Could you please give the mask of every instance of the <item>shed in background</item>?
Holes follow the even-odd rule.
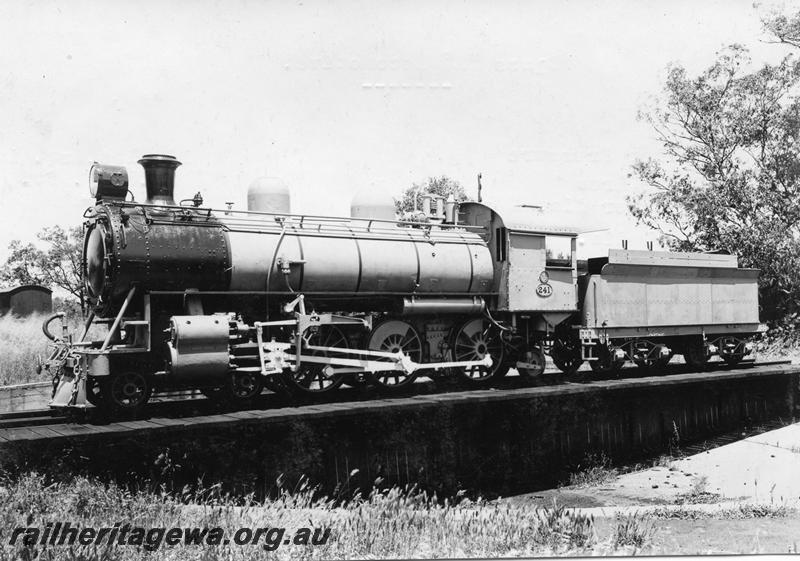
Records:
[[[11,313],[17,316],[28,316],[37,313],[52,313],[52,292],[49,288],[37,285],[24,285],[4,291],[0,291],[0,315]]]

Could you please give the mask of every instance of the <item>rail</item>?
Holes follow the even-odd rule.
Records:
[[[745,361],[734,367],[721,362],[708,363],[704,369],[698,370],[683,364],[672,364],[660,375],[643,377],[628,377],[621,379],[604,378],[588,371],[580,373],[568,383],[544,382],[559,374],[546,374],[542,377],[544,385],[539,389],[551,391],[562,389],[567,392],[586,391],[596,388],[647,384],[667,386],[680,381],[687,375],[707,376],[732,371],[756,372],[766,368],[792,365],[790,360],[757,362]],[[50,381],[0,387],[0,429],[7,427],[24,427],[26,418],[48,417],[47,423],[65,423],[65,417],[51,414],[51,410],[46,407],[52,387]],[[510,376],[501,380],[490,390],[469,390],[461,386],[442,387],[429,380],[421,379],[410,385],[399,397],[445,395],[456,393],[464,395],[464,399],[480,398],[487,392],[523,392],[532,390],[529,382],[518,376]],[[198,390],[175,390],[167,392],[157,392],[146,407],[145,415],[153,414],[191,416],[196,410],[202,412],[212,407],[211,402]],[[330,394],[315,397],[312,403],[371,402],[381,404],[386,395],[362,388],[344,388]],[[40,396],[35,407],[19,410],[11,410],[7,408],[11,391],[27,390]],[[265,393],[255,405],[261,409],[286,406],[285,398],[273,393]],[[622,372],[641,372],[636,366],[628,366]],[[213,411],[218,411],[219,407],[213,406]]]

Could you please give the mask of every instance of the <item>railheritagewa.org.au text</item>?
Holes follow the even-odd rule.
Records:
[[[294,530],[278,527],[245,527],[229,530],[219,527],[153,527],[147,528],[119,522],[110,527],[82,527],[66,522],[47,523],[44,527],[17,527],[12,529],[7,545],[40,546],[56,546],[91,545],[118,547],[138,546],[150,551],[165,547],[234,545],[241,546],[259,546],[268,551],[273,551],[283,546],[322,546],[328,543],[331,535],[330,528],[314,528],[302,527]]]

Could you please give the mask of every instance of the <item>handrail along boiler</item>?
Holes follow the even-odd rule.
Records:
[[[139,161],[145,170],[146,201],[128,200],[128,175],[124,167],[95,164],[89,173],[95,205],[86,211],[83,265],[85,287],[93,310],[77,341],[64,331],[56,337],[45,324],[45,333],[57,342],[45,367],[54,380],[52,407],[76,409],[99,404],[115,410],[135,409],[145,404],[153,390],[196,388],[211,396],[245,401],[267,388],[295,393],[318,393],[368,382],[388,390],[403,387],[420,375],[435,378],[454,374],[473,384],[489,384],[514,367],[525,377],[543,373],[547,353],[561,370],[572,372],[586,359],[597,369],[611,369],[629,359],[648,366],[678,351],[699,361],[715,352],[738,361],[750,351],[744,340],[757,331],[757,297],[753,303],[754,273],[743,273],[730,261],[717,261],[717,275],[687,274],[685,261],[659,265],[683,267],[674,282],[739,282],[737,296],[747,296],[734,317],[709,317],[675,332],[647,323],[645,331],[617,330],[600,316],[588,314],[578,306],[598,306],[597,286],[612,294],[622,286],[613,260],[591,265],[589,274],[579,276],[575,251],[579,229],[547,225],[536,211],[522,207],[507,208],[426,197],[418,221],[396,220],[392,210],[354,204],[350,218],[291,214],[288,194],[263,182],[251,185],[247,211],[205,208],[200,194],[176,204],[173,193],[178,160],[168,155],[145,155]],[[110,326],[103,340],[86,341],[92,323]],[[708,341],[720,319],[727,322],[719,337]],[[636,269],[639,285],[652,281]]]

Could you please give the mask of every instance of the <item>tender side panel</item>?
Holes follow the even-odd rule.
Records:
[[[738,259],[736,255],[718,254],[671,252],[639,250],[632,250],[610,249],[608,262],[612,264],[648,265],[653,266],[720,268],[738,268]]]
[[[708,324],[715,323],[712,313],[714,297],[713,286],[706,282],[697,282],[693,279],[657,278],[644,278],[642,284],[644,291],[644,300],[646,308],[646,320],[642,325],[650,326],[683,324],[688,325]],[[623,318],[617,318],[621,322]]]
[[[757,271],[750,282],[739,282],[723,279],[715,279],[713,285],[714,294],[712,315],[714,324],[727,323],[758,323],[759,319]]]
[[[584,325],[591,327],[646,327],[694,325],[758,324],[758,298],[757,281],[758,271],[745,269],[682,267],[664,267],[641,265],[606,265],[601,275],[592,275],[586,284],[583,314]]]

